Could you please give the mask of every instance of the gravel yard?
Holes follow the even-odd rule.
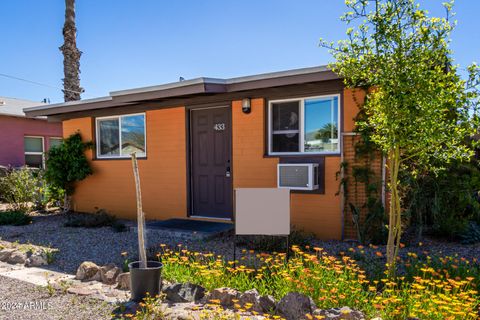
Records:
[[[137,237],[135,232],[115,232],[111,227],[97,228],[73,228],[64,226],[66,219],[64,214],[36,215],[32,224],[25,226],[0,226],[0,238],[7,241],[47,246],[58,249],[54,263],[47,268],[54,270],[74,274],[81,262],[86,261],[92,261],[99,265],[103,265],[113,262],[119,266],[123,264],[122,252],[128,252],[130,257],[135,257],[137,250]],[[152,230],[147,233],[147,246],[159,249],[159,244],[165,244],[171,247],[176,247],[180,244],[190,250],[216,253],[231,259],[233,252],[233,236],[224,236],[209,240],[186,240],[175,237],[164,231]],[[405,255],[407,251],[421,253],[427,250],[430,255],[437,255],[441,256],[458,254],[459,257],[470,259],[480,258],[480,244],[472,245],[463,245],[456,243],[426,239],[420,247],[416,246],[408,247],[401,250],[401,255]],[[357,244],[351,242],[329,241],[312,240],[311,246],[323,247],[328,253],[337,255],[341,252],[349,252],[349,248]],[[385,253],[385,248],[381,246],[372,248],[366,247],[365,251],[375,256],[375,251]]]
[[[83,319],[87,320],[98,319],[111,319],[111,315],[112,311],[115,307],[104,302],[70,294],[65,294],[57,293],[51,296],[45,288],[40,288],[28,283],[1,276],[0,277],[0,315],[0,319],[11,320],[22,319],[32,319],[41,320],[46,319],[50,320],[57,319]]]
[[[55,262],[50,266],[55,270],[70,273],[74,273],[82,261],[92,261],[99,265],[103,265],[113,262],[119,266],[123,264],[122,252],[128,252],[130,256],[135,256],[137,252],[137,232],[115,232],[111,227],[95,228],[79,228],[65,227],[66,216],[62,214],[53,214],[35,216],[32,224],[24,226],[0,226],[0,238],[7,241],[48,246],[59,250],[55,257]],[[147,231],[147,247],[157,246],[162,243],[175,246],[181,243],[191,249],[202,251],[214,250],[221,254],[230,254],[234,246],[230,238],[225,241],[218,239],[209,241],[201,240],[192,240],[188,241],[177,238],[158,230]]]

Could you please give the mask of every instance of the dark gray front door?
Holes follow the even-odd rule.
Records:
[[[198,109],[191,109],[190,113],[191,133],[191,208],[191,215],[196,216],[219,218],[232,218],[232,201],[231,152],[231,111],[229,107],[214,107],[216,108]]]

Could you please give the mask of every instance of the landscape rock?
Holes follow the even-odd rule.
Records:
[[[230,307],[234,305],[234,301],[232,300],[238,300],[240,296],[240,292],[235,289],[225,287],[221,288],[218,288],[211,291],[208,297],[208,301],[210,301],[215,300],[219,302],[219,304],[225,307]]]
[[[305,319],[307,314],[312,314],[316,308],[315,304],[311,298],[303,294],[296,292],[290,292],[282,298],[279,302],[277,306],[277,311],[282,315],[288,320],[292,320]]]
[[[246,291],[240,295],[239,303],[242,307],[251,306],[247,309],[250,311],[254,311],[259,312],[266,313],[270,311],[275,310],[276,306],[275,299],[271,296],[260,296],[259,292],[255,289],[251,289]]]
[[[178,283],[166,287],[161,290],[166,294],[166,299],[172,302],[177,303],[190,302],[194,302],[199,300],[203,298],[205,294],[205,289],[201,286],[190,283]]]
[[[355,310],[345,306],[341,308],[324,309],[326,310],[318,309],[313,312],[313,316],[322,316],[326,320],[365,320],[365,316],[361,311]]]
[[[263,311],[261,306],[260,305],[260,295],[256,289],[252,289],[246,291],[240,295],[239,299],[239,303],[243,308],[247,305],[251,305],[251,307],[247,309],[258,312],[262,312]]]
[[[121,273],[118,275],[116,280],[117,284],[117,289],[126,290],[130,290],[130,273],[128,272],[124,273]]]
[[[30,257],[26,259],[25,264],[25,266],[30,267],[36,267],[44,265],[48,265],[46,254],[42,252],[34,252]]]
[[[101,268],[94,263],[89,261],[83,261],[77,270],[76,274],[76,278],[77,280],[86,281],[97,281],[101,280],[100,269]]]
[[[0,251],[0,261],[5,262],[8,260],[11,255],[15,250],[16,249],[4,249]]]
[[[270,295],[265,295],[267,296],[261,296],[259,300],[259,302],[262,312],[269,313],[276,309],[276,302],[274,297]]]
[[[114,264],[107,264],[107,265],[100,267],[99,271],[100,273],[100,281],[106,284],[110,285],[114,284],[117,278],[117,277],[121,272],[120,268],[116,267],[116,265]]]
[[[87,296],[91,295],[95,293],[95,291],[85,287],[80,286],[78,287],[71,287],[67,289],[67,292],[71,294],[74,294],[82,296]]]
[[[162,291],[163,289],[163,288],[167,287],[173,284],[175,284],[171,282],[162,278],[160,282],[161,288]]]
[[[12,264],[25,264],[25,263],[27,259],[27,254],[21,251],[16,250],[11,253],[6,262]]]

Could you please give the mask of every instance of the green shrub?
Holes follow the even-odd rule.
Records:
[[[66,227],[78,227],[91,228],[110,227],[114,227],[116,230],[122,228],[118,225],[121,224],[116,218],[115,216],[110,214],[101,208],[100,210],[93,214],[89,213],[74,213],[69,216],[65,224]]]
[[[0,212],[0,225],[12,225],[16,226],[25,225],[31,223],[32,219],[28,214],[23,211],[8,211],[4,212]]]
[[[47,154],[46,161],[46,168],[45,177],[48,183],[64,191],[64,211],[70,211],[70,201],[69,196],[73,194],[75,182],[81,181],[93,172],[92,171],[84,152],[92,147],[92,142],[83,142],[80,133],[73,134],[64,140],[61,144],[50,149]]]
[[[52,205],[56,207],[61,207],[64,198],[65,192],[62,188],[48,183],[45,180],[45,186],[43,189],[42,207],[46,207],[48,205]]]
[[[463,245],[464,244],[469,244],[480,243],[480,226],[477,222],[471,221],[465,232],[461,237]]]
[[[471,221],[480,221],[480,205],[478,197],[478,192],[480,189],[480,169],[477,163],[473,162],[469,164],[464,164],[454,163],[448,170],[437,175],[431,174],[427,174],[415,179],[411,177],[406,178],[409,186],[407,195],[403,202],[407,208],[406,215],[410,217],[413,225],[419,228],[424,228],[431,231],[433,235],[455,239],[461,239],[469,227]]]
[[[14,211],[18,211],[27,212],[31,210],[32,204],[34,205],[41,201],[42,197],[42,171],[25,167],[20,168],[22,169],[9,169],[5,176],[0,178],[0,193],[2,198],[5,202],[9,203]]]

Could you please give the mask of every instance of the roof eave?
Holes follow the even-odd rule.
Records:
[[[262,74],[250,76],[227,79],[209,78],[199,78],[156,86],[110,92],[110,96],[93,99],[83,100],[22,109],[27,117],[44,116],[54,116],[62,114],[89,110],[119,107],[135,104],[144,101],[149,101],[163,99],[171,99],[204,94],[216,94],[230,92],[235,92],[298,84],[324,81],[340,79],[338,75],[333,72],[325,66],[320,67],[304,68],[300,69]]]

